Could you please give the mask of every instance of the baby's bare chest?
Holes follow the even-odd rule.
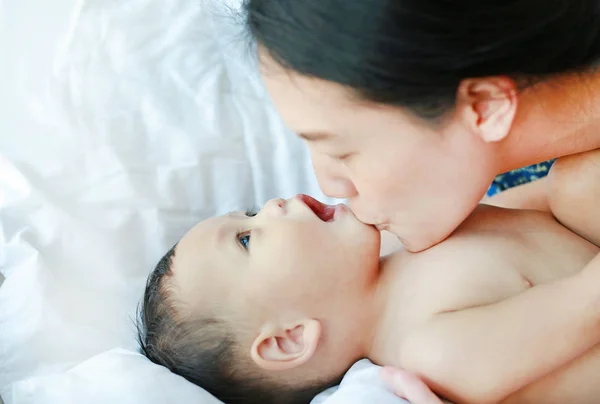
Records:
[[[466,270],[472,272],[478,271],[482,262],[490,267],[485,276],[499,280],[509,276],[517,275],[524,279],[526,284],[533,286],[550,282],[579,273],[591,259],[599,252],[599,248],[562,226],[552,216],[537,213],[502,211],[497,218],[498,224],[491,220],[489,225],[474,225],[457,235],[454,248],[463,250]]]
[[[521,220],[510,223],[513,218],[508,215],[501,226],[475,226],[463,229],[444,243],[414,257],[407,275],[413,287],[415,301],[412,306],[424,315],[495,303],[525,291],[530,287],[550,282],[576,274],[598,253],[598,248],[564,228],[551,219],[537,218],[533,221]]]

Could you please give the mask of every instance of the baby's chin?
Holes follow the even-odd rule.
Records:
[[[371,226],[367,227],[361,235],[361,237],[357,237],[356,242],[352,248],[353,253],[352,254],[354,263],[352,266],[357,279],[363,279],[364,281],[369,283],[375,280],[379,277],[381,234],[378,230]]]
[[[364,251],[364,254],[374,262],[378,261],[381,244],[381,233],[375,226],[366,224],[357,220],[356,221],[355,239],[353,242],[357,248]]]

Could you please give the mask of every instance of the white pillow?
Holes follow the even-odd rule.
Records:
[[[205,391],[184,379],[170,372],[165,368],[154,364],[141,355],[127,350],[115,349],[93,357],[65,372],[30,378],[16,383],[14,387],[14,402],[23,403],[99,404],[112,403],[187,403],[220,404],[218,400]]]
[[[202,390],[136,354],[134,316],[148,274],[158,260],[191,226],[204,218],[252,205],[261,205],[270,198],[304,192],[324,199],[315,180],[306,148],[286,130],[270,104],[236,21],[218,0],[92,0],[76,4],[68,37],[52,70],[47,62],[56,50],[61,31],[69,27],[69,13],[74,1],[11,0],[5,10],[2,37],[12,39],[3,46],[2,82],[0,128],[0,270],[7,278],[0,290],[0,394],[7,403],[74,403],[109,402],[132,403],[195,402],[208,404],[215,401]]]
[[[30,402],[71,404],[138,403],[152,404],[167,403],[190,403],[219,404],[219,401],[200,388],[171,373],[167,369],[153,364],[140,354],[121,349],[114,349],[91,358],[67,372],[27,379],[17,383],[14,390],[19,392],[19,403]],[[316,397],[311,404],[360,404],[364,403],[391,404],[401,404],[407,402],[396,397],[385,388],[378,375],[379,369],[366,359],[356,363],[348,372],[339,386],[332,388]]]

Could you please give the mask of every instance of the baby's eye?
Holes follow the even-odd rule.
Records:
[[[257,215],[258,212],[253,208],[251,208],[246,210],[245,215],[249,217],[253,217]]]
[[[249,231],[246,232],[237,234],[238,240],[242,247],[248,250],[250,245],[251,232]]]

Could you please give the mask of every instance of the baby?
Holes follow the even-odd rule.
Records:
[[[480,205],[449,239],[430,249],[416,254],[401,250],[380,258],[380,231],[359,221],[345,205],[327,206],[303,194],[289,200],[270,200],[259,213],[234,213],[204,221],[195,226],[162,258],[148,280],[141,312],[140,341],[145,356],[204,388],[226,403],[308,403],[319,392],[339,382],[346,370],[359,359],[367,357],[377,364],[406,368],[419,374],[437,393],[457,403],[552,402],[558,391],[570,403],[592,403],[600,396],[600,385],[594,381],[600,370],[600,352],[588,351],[585,362],[577,361],[561,368],[572,354],[571,341],[579,337],[567,326],[563,335],[545,339],[544,325],[550,321],[565,322],[579,311],[577,296],[559,304],[551,298],[535,312],[522,309],[527,289],[560,288],[560,280],[572,280],[600,249],[559,224],[550,214],[538,211],[512,210]],[[552,381],[557,389],[535,389],[535,383],[559,368],[566,376]]]
[[[546,367],[547,352],[536,353],[529,339],[529,324],[521,322],[518,302],[508,299],[530,288],[571,276],[595,256],[599,249],[558,224],[550,215],[541,212],[508,210],[481,205],[450,239],[429,250],[414,255],[403,250],[379,259],[380,232],[360,222],[345,205],[327,206],[303,194],[289,200],[271,200],[258,215],[237,213],[204,221],[192,229],[163,257],[148,280],[143,306],[141,343],[147,357],[210,391],[225,402],[264,403],[306,403],[324,388],[337,383],[349,366],[360,358],[369,357],[376,363],[409,368],[424,375],[437,392],[458,402],[496,402],[503,397],[502,374],[510,375],[513,384],[528,379],[530,370]],[[585,397],[598,397],[600,390],[594,390]]]

